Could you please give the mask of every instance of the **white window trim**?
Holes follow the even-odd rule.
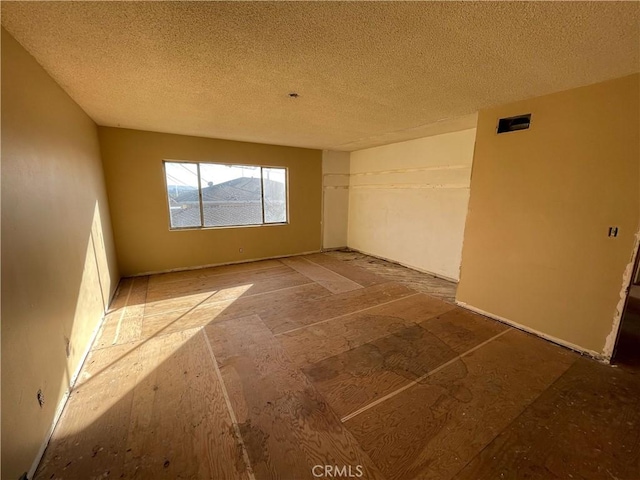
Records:
[[[274,165],[240,164],[205,161],[194,161],[171,159],[165,159],[162,161],[163,167],[164,187],[167,210],[167,218],[170,231],[205,230],[212,230],[236,228],[252,228],[285,226],[290,224],[289,201],[289,171],[288,167]],[[240,225],[204,226],[204,217],[202,195],[202,186],[200,174],[200,164],[217,165],[239,167],[247,167],[260,168],[261,198],[261,203],[262,223],[258,224]],[[166,168],[166,163],[173,163],[192,164],[196,165],[198,181],[198,192],[200,212],[200,226],[173,227],[171,224],[170,198],[168,188]],[[264,181],[263,170],[272,168],[275,169],[281,169],[285,171],[285,190],[286,212],[286,221],[282,222],[273,222],[265,223],[264,192]]]

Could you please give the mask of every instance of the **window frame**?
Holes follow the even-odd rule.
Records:
[[[253,164],[245,164],[227,163],[207,161],[196,161],[169,159],[162,160],[163,167],[164,187],[169,229],[171,231],[198,230],[239,228],[253,228],[258,227],[281,226],[290,224],[289,203],[289,168],[284,166]],[[210,226],[204,225],[204,209],[200,168],[200,164],[216,165],[236,167],[243,167],[260,168],[261,208],[262,222],[258,224]],[[168,163],[191,164],[196,165],[200,219],[200,226],[173,227],[171,223],[171,208],[167,178],[167,173],[166,166]],[[282,169],[285,173],[285,192],[286,220],[283,222],[265,222],[264,185],[264,169]]]

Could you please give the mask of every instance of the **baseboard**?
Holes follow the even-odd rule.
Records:
[[[88,356],[93,346],[99,332],[102,327],[106,317],[108,309],[117,291],[117,287],[110,296],[106,311],[102,315],[97,325],[92,333],[86,349],[85,349],[78,365],[70,379],[69,385],[58,405],[51,425],[27,474],[27,479],[32,479],[41,461],[50,441],[52,435],[63,412],[71,392],[73,389]]]
[[[369,256],[395,264],[400,265],[406,268],[430,275],[447,281],[452,282],[457,284],[459,280],[437,273],[423,269],[418,267],[403,263],[393,259],[388,258],[350,247],[347,247],[347,250],[363,254]]]
[[[318,253],[322,250],[310,251],[297,253],[274,256],[245,259],[237,261],[219,263],[209,264],[199,266],[185,267],[179,267],[174,269],[170,269],[140,273],[126,276],[129,277],[139,277],[144,276],[178,272],[198,270],[207,268],[230,265],[240,264],[266,260],[270,260]]]
[[[482,315],[539,337],[556,344],[574,351],[583,355],[586,355],[604,363],[610,363],[610,358],[608,358],[602,354],[579,346],[574,344],[536,330],[500,316],[493,314],[472,306],[457,300],[454,302],[460,307]]]

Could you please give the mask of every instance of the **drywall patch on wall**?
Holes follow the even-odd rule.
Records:
[[[347,247],[349,188],[350,154],[346,152],[325,150],[323,154],[322,166],[323,174],[323,236],[322,245],[323,249]]]
[[[129,276],[142,273],[242,261],[321,250],[322,180],[322,152],[317,150],[239,142],[107,127],[98,127],[99,135],[119,266],[123,275]],[[163,161],[168,159],[182,161],[284,167],[288,169],[289,224],[281,225],[175,230],[170,229]]]
[[[605,356],[611,353],[604,349],[612,329],[612,316],[620,302],[620,281],[628,268],[640,220],[638,197],[640,171],[640,74],[630,76],[481,111],[479,115],[468,216],[466,222],[461,274],[456,300],[589,351]],[[533,114],[529,130],[496,135],[496,125],[499,118],[514,116],[525,112]],[[608,237],[611,226],[618,227],[618,237]]]
[[[614,313],[612,329],[606,339],[603,354],[606,361],[610,361],[612,357],[618,337],[622,319],[630,287],[633,281],[633,275],[640,244],[640,230],[635,235],[635,242],[633,251],[631,258],[624,271],[622,277],[622,286],[620,292],[620,297]]]
[[[2,371],[2,478],[19,478],[26,470],[33,472],[88,349],[119,278],[114,249],[96,125],[6,31],[2,28],[2,180],[2,366],[10,366]],[[45,401],[41,407],[38,401],[38,390]]]
[[[448,279],[458,280],[463,233],[469,195],[469,187],[476,128],[464,130],[358,151],[351,153],[348,235],[348,246],[352,248]]]

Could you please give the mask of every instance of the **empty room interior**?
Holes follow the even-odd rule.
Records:
[[[640,479],[640,2],[1,2],[1,480],[66,479],[388,479]]]

